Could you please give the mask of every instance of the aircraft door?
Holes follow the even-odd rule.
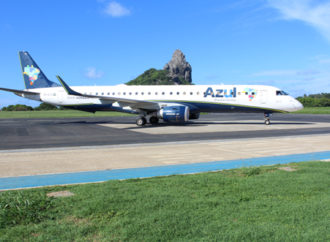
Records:
[[[268,95],[268,91],[266,90],[259,90],[258,95],[259,95],[259,99],[261,104],[265,104],[267,103]]]
[[[59,104],[60,105],[66,103],[64,102],[67,97],[65,96],[67,96],[66,93],[65,94],[63,90],[60,91],[55,94],[56,95],[56,99]]]

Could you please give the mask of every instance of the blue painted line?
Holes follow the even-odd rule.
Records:
[[[160,166],[139,168],[94,171],[88,172],[67,173],[46,175],[24,176],[16,177],[0,178],[0,190],[27,188],[46,186],[72,184],[85,183],[100,182],[110,180],[117,180],[137,178],[143,178],[159,176],[163,176],[185,174],[206,172],[245,167],[280,164],[284,164],[294,162],[302,162],[318,160],[330,159],[330,151],[323,152],[315,152],[311,153],[277,156],[254,158],[234,160],[219,161],[199,163],[179,165]]]

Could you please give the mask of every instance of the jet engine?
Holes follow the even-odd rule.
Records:
[[[166,122],[173,123],[187,122],[189,119],[189,107],[187,106],[166,106],[159,110],[157,114],[158,117],[163,119],[165,123]]]
[[[190,112],[189,116],[189,120],[194,119],[199,119],[200,115],[200,113],[194,113]]]

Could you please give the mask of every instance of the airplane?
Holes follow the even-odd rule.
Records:
[[[211,113],[232,112],[264,113],[264,124],[270,125],[270,117],[272,113],[285,113],[300,110],[304,107],[300,102],[280,89],[272,86],[258,85],[139,85],[127,85],[123,84],[114,86],[69,86],[59,75],[57,78],[60,84],[49,80],[38,65],[26,51],[20,51],[19,54],[25,87],[25,90],[19,90],[7,88],[0,88],[0,90],[11,92],[21,97],[71,109],[80,110],[89,112],[104,111],[114,111],[137,114],[136,124],[139,126],[144,126],[148,120],[150,124],[157,124],[161,118],[165,123],[184,123],[194,119],[198,119],[201,112]]]

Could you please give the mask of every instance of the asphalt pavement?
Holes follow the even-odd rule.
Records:
[[[0,119],[0,150],[64,147],[91,146],[131,144],[185,141],[239,139],[248,138],[258,138],[291,136],[325,134],[330,133],[330,127],[319,126],[314,124],[330,123],[330,115],[276,114],[272,115],[272,128],[281,125],[281,129],[269,129],[263,122],[263,114],[226,114],[213,114],[201,115],[201,119],[184,124],[167,124],[161,123],[155,126],[148,125],[145,127],[139,127],[135,126],[135,117],[100,117],[44,119]],[[204,126],[211,126],[218,121],[225,121],[226,125],[235,124],[242,122],[242,126],[246,124],[246,130],[226,132],[221,131],[203,132],[171,133],[154,134],[146,132],[139,132],[143,129],[158,129],[169,126],[179,130],[183,127],[193,127],[197,129]],[[260,125],[261,129],[257,130],[251,130],[249,124]],[[117,128],[124,123],[131,128]]]

